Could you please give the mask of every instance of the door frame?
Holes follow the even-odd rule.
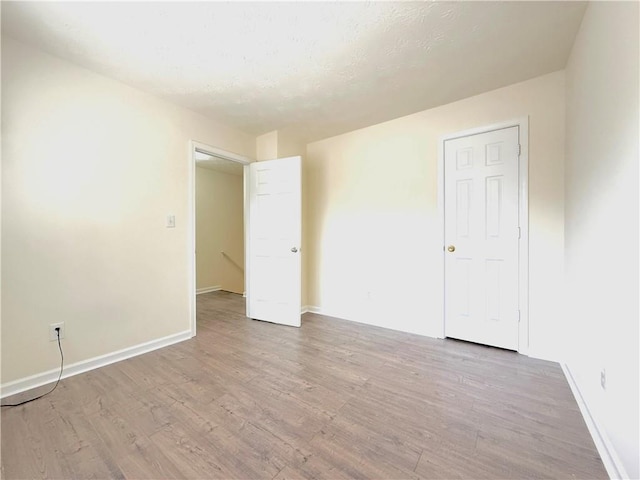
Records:
[[[188,259],[187,259],[188,271],[189,317],[190,321],[191,337],[196,336],[196,234],[195,195],[196,151],[223,159],[246,165],[252,162],[250,158],[196,141],[190,139],[188,147],[188,216],[187,220],[188,238]],[[243,210],[243,220],[246,229],[246,204]],[[245,285],[248,273],[248,269],[245,269]],[[243,168],[243,186],[244,184],[244,170]]]
[[[518,181],[519,213],[520,235],[518,253],[519,284],[518,293],[519,297],[518,301],[520,316],[518,330],[518,353],[528,355],[529,349],[529,202],[528,198],[529,186],[529,116],[456,132],[441,136],[438,143],[438,170],[437,181],[439,226],[441,230],[440,235],[442,242],[441,268],[442,276],[442,320],[440,338],[445,338],[446,307],[445,301],[445,213],[444,188],[445,184],[444,171],[444,153],[445,141],[511,127],[515,126],[519,127],[519,138],[520,148]]]

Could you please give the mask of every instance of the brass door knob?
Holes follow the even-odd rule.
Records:
[[[454,252],[456,248],[455,247],[454,245],[449,245],[447,248],[448,251],[450,252]]]

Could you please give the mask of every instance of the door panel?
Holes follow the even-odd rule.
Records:
[[[444,161],[445,183],[445,336],[516,350],[518,346],[518,255],[519,241],[518,184],[519,130],[517,126],[445,141]]]
[[[300,326],[301,294],[301,157],[287,158],[253,163],[247,166],[248,225],[247,232],[247,314],[250,318],[294,326]]]

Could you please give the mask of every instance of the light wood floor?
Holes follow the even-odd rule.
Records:
[[[34,403],[2,411],[2,478],[234,478],[238,479],[447,478],[606,478],[605,471],[559,366],[497,349],[450,340],[435,340],[306,313],[299,329],[244,319],[242,296],[218,292],[198,296],[198,336],[191,340],[62,381],[54,393]]]

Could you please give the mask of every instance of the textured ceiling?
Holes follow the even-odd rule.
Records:
[[[83,66],[192,109],[254,135],[286,127],[308,142],[388,120],[564,68],[586,5],[582,2],[260,2],[254,3],[240,2],[2,2],[2,33]]]
[[[239,176],[243,176],[243,165],[240,163],[218,157],[204,153],[196,152],[195,155],[196,166],[199,167],[227,174]]]

